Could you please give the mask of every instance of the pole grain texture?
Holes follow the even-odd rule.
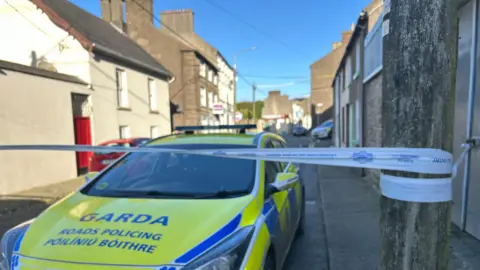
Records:
[[[453,125],[458,31],[457,24],[457,0],[384,0],[385,14],[383,24],[383,60],[382,143],[384,147],[404,147],[437,148],[452,152]],[[447,270],[450,257],[449,239],[451,219],[451,202],[433,203],[416,203],[396,200],[381,196],[381,232],[382,246],[380,270],[420,269],[431,270]],[[431,178],[439,176],[391,171],[383,171],[382,173],[396,176],[416,178]]]

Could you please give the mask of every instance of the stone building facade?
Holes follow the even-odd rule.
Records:
[[[353,31],[349,30],[342,33],[342,38],[341,42],[334,42],[332,45],[332,50],[327,54],[315,62],[310,66],[311,76],[311,107],[312,123],[314,127],[329,119],[333,117],[331,108],[333,105],[333,88],[331,84],[337,68],[344,53],[346,45],[349,41]]]
[[[173,73],[175,79],[170,85],[170,100],[178,110],[171,113],[172,121],[172,127],[184,125],[219,124],[221,120],[212,114],[212,105],[219,100],[219,76],[221,71],[218,65],[218,51],[194,32],[194,14],[192,10],[186,9],[160,12],[160,19],[161,25],[158,29],[154,24],[154,19],[158,19],[153,13],[153,0],[102,0],[102,18],[123,27],[119,30],[122,31],[136,42],[156,59],[164,64],[169,71]],[[234,83],[232,79],[231,87],[234,97]],[[233,104],[228,104],[232,109],[233,115]],[[126,13],[126,19],[121,15]]]

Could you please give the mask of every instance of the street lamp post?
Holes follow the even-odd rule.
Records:
[[[256,48],[257,47],[253,46],[251,48],[244,50],[238,52],[234,54],[234,105],[233,103],[234,108],[234,112],[235,114],[236,106],[236,96],[237,84],[236,86],[237,80],[237,56],[243,53],[244,53],[255,50]],[[253,101],[254,103],[256,102],[254,101]],[[255,105],[256,104],[252,105],[255,106]]]

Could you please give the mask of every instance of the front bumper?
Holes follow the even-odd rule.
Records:
[[[329,134],[330,133],[326,131],[324,132],[320,132],[312,134],[312,137],[316,139],[319,139],[328,138]]]

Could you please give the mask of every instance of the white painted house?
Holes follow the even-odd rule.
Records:
[[[0,90],[0,96],[9,97],[8,106],[0,107],[0,121],[3,115],[9,115],[6,119],[13,123],[36,123],[35,127],[18,129],[14,135],[12,129],[7,131],[8,136],[0,137],[1,143],[10,144],[42,143],[42,141],[31,141],[40,133],[49,128],[47,115],[70,115],[71,123],[66,129],[74,129],[75,144],[97,144],[108,140],[131,137],[155,137],[171,133],[171,127],[169,93],[169,84],[173,79],[171,73],[125,34],[122,30],[65,0],[0,0],[0,34],[3,38],[0,43],[0,59],[8,69],[8,63],[16,63],[30,68],[44,70],[77,78],[83,83],[74,87],[39,79],[39,74],[27,84],[12,79],[26,77],[17,73],[7,76]],[[30,96],[17,89],[28,86],[33,92],[39,89],[47,89],[44,97],[32,106],[27,106],[25,100]],[[57,97],[54,91],[65,91],[67,99],[62,102],[70,105],[61,107],[51,105],[49,101]],[[19,106],[23,111],[21,118],[16,119],[12,109]],[[51,137],[44,137],[45,143],[56,143]],[[85,158],[76,158],[84,162],[76,166],[85,167]],[[51,89],[53,85],[58,85],[58,89]],[[11,170],[19,170],[14,165]],[[15,175],[6,172],[11,178]],[[15,70],[23,70],[20,66]],[[0,179],[5,174],[0,173]]]

